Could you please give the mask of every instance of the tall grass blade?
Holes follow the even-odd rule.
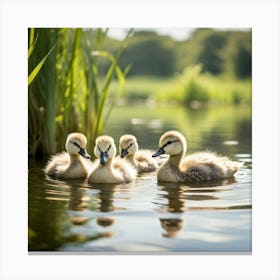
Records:
[[[104,85],[101,92],[101,96],[98,108],[95,125],[94,137],[96,138],[103,129],[103,121],[102,119],[105,102],[108,96],[109,92],[109,87],[116,69],[118,65],[118,62],[125,47],[128,39],[132,33],[133,29],[130,29],[122,43],[117,54],[115,58],[113,58],[113,61],[108,71],[106,76]]]
[[[52,52],[56,45],[54,45],[51,49],[43,58],[37,65],[33,70],[28,76],[28,87],[37,75],[46,61],[50,53]]]

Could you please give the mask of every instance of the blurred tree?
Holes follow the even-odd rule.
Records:
[[[133,36],[129,39],[128,44],[119,62],[121,67],[129,64],[133,66],[128,76],[137,75],[145,75],[161,77],[169,77],[173,76],[177,73],[182,73],[186,67],[201,64],[203,72],[209,72],[213,74],[227,76],[231,78],[245,78],[251,76],[251,31],[231,31],[217,30],[209,28],[199,28],[194,30],[190,37],[184,41],[177,41],[168,36],[159,35],[153,31],[138,31],[135,29]],[[121,42],[117,39],[109,38],[104,42],[104,48],[110,52],[116,54]],[[105,74],[109,66],[109,61],[101,57],[98,57],[100,74]],[[96,42],[96,31],[88,28],[85,32],[88,41]]]
[[[176,50],[173,45],[167,44],[173,41],[169,37],[165,36],[160,36],[153,32],[140,32],[136,32],[130,40],[128,47],[120,61],[120,66],[130,64],[132,65],[130,75],[142,75],[167,76],[172,76],[175,71],[175,58],[174,51]]]
[[[234,62],[235,72],[235,73],[238,78],[246,78],[251,76],[252,70],[252,57],[251,50],[242,45],[238,48],[235,58]]]
[[[204,39],[202,43],[202,49],[198,57],[197,62],[203,65],[202,71],[205,72],[209,72],[213,74],[219,74],[224,71],[223,70],[223,62],[224,64],[223,58],[222,58],[220,53],[222,48],[223,48],[226,43],[226,39],[224,35],[216,33],[214,33]]]
[[[177,43],[175,52],[176,58],[176,68],[177,72],[182,72],[185,67],[195,65],[198,63],[202,64],[203,72],[208,71],[212,73],[230,77],[231,78],[245,78],[251,76],[251,31],[231,31],[217,30],[206,28],[200,28],[195,30],[194,30],[189,39],[185,41]]]
[[[223,33],[227,39],[227,43],[222,51],[222,56],[224,60],[224,70],[223,74],[235,78],[239,78],[243,79],[251,76],[252,66],[251,67],[252,59],[252,39],[251,35],[252,35],[251,31],[228,31]]]

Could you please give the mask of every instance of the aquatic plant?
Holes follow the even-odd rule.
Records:
[[[28,87],[37,75],[42,67],[46,61],[49,55],[52,51],[54,49],[55,45],[54,45],[44,57],[38,63],[31,72],[29,70],[28,81]],[[29,59],[35,48],[36,43],[38,34],[37,35],[35,39],[35,28],[30,28],[29,37],[29,42],[28,55],[28,59]]]
[[[123,90],[125,82],[125,77],[130,67],[123,70],[119,67],[118,63],[132,30],[128,31],[127,35],[120,45],[117,54],[114,55],[102,49],[103,44],[107,37],[108,29],[103,29],[92,30],[79,28],[75,29],[63,28],[40,28],[35,30],[38,34],[36,38],[36,48],[32,49],[32,55],[28,61],[29,69],[36,69],[36,62],[39,57],[43,57],[35,80],[30,85],[28,89],[28,131],[29,155],[42,154],[50,154],[63,147],[64,140],[69,132],[78,131],[87,135],[89,142],[89,149],[91,149],[96,137],[102,133],[104,127],[117,99]],[[99,76],[98,67],[99,59],[106,59],[110,61],[105,77]],[[29,28],[29,46],[33,46],[34,38],[34,29]],[[118,89],[114,91],[109,90],[112,80],[118,80]]]

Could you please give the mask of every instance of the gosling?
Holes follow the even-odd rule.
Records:
[[[132,135],[126,135],[120,136],[119,145],[119,149],[121,158],[124,158],[129,162],[137,169],[138,173],[141,173],[152,172],[159,168],[159,164],[154,158],[150,157],[152,156],[152,152],[148,150],[138,150],[138,145],[136,137]]]
[[[89,160],[90,156],[87,152],[86,149],[87,140],[86,136],[80,133],[70,133],[67,138],[65,147],[67,152],[58,153],[58,154],[51,156],[44,170],[45,174],[51,176],[59,178],[72,179],[85,179],[88,175],[89,166],[91,165],[91,161]]]
[[[99,159],[98,163],[89,175],[88,180],[91,183],[126,183],[136,179],[137,172],[135,168],[131,164],[124,160],[120,158],[115,158],[116,150],[116,146],[115,146],[113,138],[109,136],[99,136],[96,140],[94,151],[95,156]]]
[[[163,154],[169,154],[169,159],[160,168],[157,174],[158,181],[171,182],[182,182],[205,181],[215,180],[232,177],[239,169],[243,165],[240,163],[229,159],[228,157],[220,156],[212,152],[199,152],[191,155],[183,159],[187,149],[187,143],[185,138],[179,131],[168,131],[161,136],[159,143],[159,149],[152,157],[156,157]]]

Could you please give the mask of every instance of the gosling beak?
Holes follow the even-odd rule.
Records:
[[[121,152],[121,158],[124,158],[128,153],[127,149],[122,149]]]
[[[88,158],[89,160],[90,156],[87,152],[86,149],[80,148],[80,151],[78,153],[85,158]]]
[[[157,151],[157,152],[152,155],[152,157],[156,157],[161,155],[165,153],[165,151],[161,146]]]
[[[107,161],[108,161],[109,157],[107,152],[101,152],[100,155],[100,161],[103,166]]]

